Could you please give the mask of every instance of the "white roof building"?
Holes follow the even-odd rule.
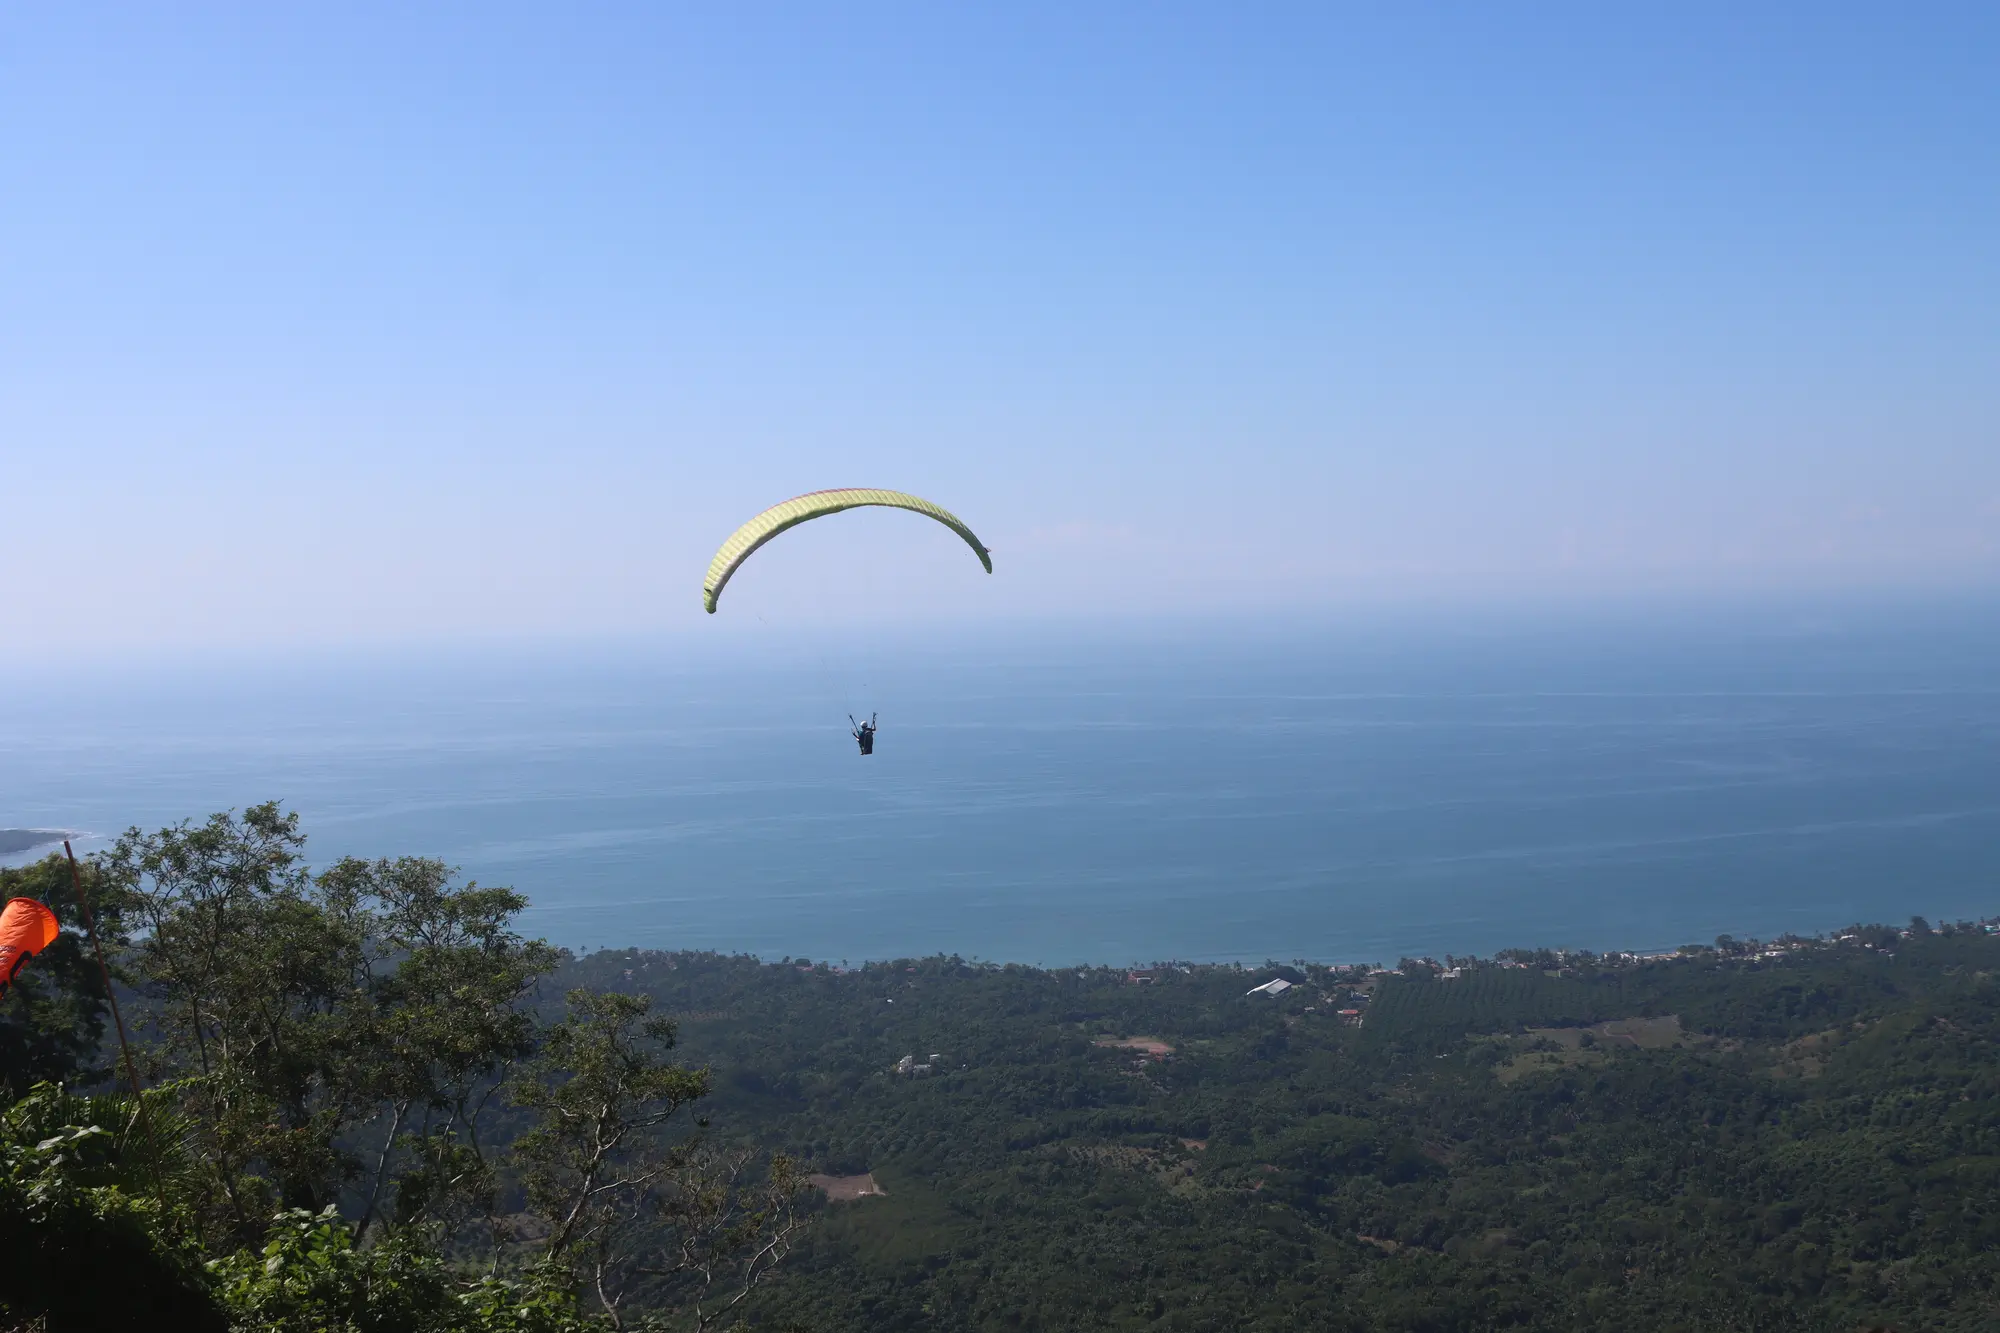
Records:
[[[1292,983],[1280,977],[1251,989],[1245,994],[1250,995],[1262,994],[1276,996],[1292,988]]]

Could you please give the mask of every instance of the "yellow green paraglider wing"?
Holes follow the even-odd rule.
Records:
[[[962,521],[941,507],[919,497],[894,490],[855,488],[811,492],[767,509],[739,527],[719,549],[709,567],[703,589],[704,606],[710,614],[716,612],[718,599],[732,575],[753,552],[782,532],[801,523],[852,508],[874,506],[898,508],[925,515],[952,529],[973,549],[989,574],[993,571],[989,551]]]

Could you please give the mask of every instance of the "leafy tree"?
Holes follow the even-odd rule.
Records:
[[[293,1209],[277,1216],[261,1249],[240,1251],[211,1264],[222,1298],[242,1328],[268,1333],[581,1333],[590,1325],[578,1315],[572,1294],[542,1273],[531,1274],[526,1282],[512,1282],[491,1276],[469,1280],[460,1276],[437,1254],[410,1233],[394,1235],[365,1249],[356,1245],[354,1229],[331,1207],[319,1213]]]
[[[523,896],[464,882],[434,859],[344,860],[313,874],[296,817],[272,803],[122,838],[87,869],[107,944],[139,985],[135,1017],[155,1086],[142,1098],[79,1098],[33,1077],[99,1078],[105,996],[72,931],[45,955],[0,1020],[14,1100],[0,1122],[0,1242],[12,1237],[2,1313],[61,1330],[165,1320],[177,1326],[402,1333],[554,1333],[675,1319],[704,1330],[734,1311],[789,1249],[800,1224],[801,1179],[785,1158],[715,1142],[691,1110],[711,1090],[707,1072],[671,1064],[672,1024],[647,1017],[644,998],[573,992],[565,1019],[542,1028],[535,987],[565,956],[514,929]],[[67,917],[74,905],[63,860],[0,874],[6,893],[31,892]],[[522,1189],[544,1222],[539,1246],[516,1243],[494,1214]],[[83,1281],[92,1265],[130,1272],[130,1281]],[[585,1317],[575,1301],[581,1280],[603,1312]],[[44,1292],[38,1267],[65,1279]]]
[[[296,816],[269,804],[145,835],[134,829],[104,859],[105,876],[125,888],[147,930],[137,960],[157,1002],[160,1064],[169,1072],[200,1075],[188,1084],[214,1185],[210,1225],[242,1245],[257,1242],[274,1207],[302,1208],[316,1215],[358,1183],[364,1192],[359,1224],[451,1222],[490,1203],[493,1172],[479,1140],[478,1119],[502,1069],[532,1048],[534,1021],[520,1002],[559,956],[545,944],[523,940],[510,926],[525,900],[511,891],[456,884],[449,868],[430,860],[340,861],[316,878],[304,864]]]
[[[78,1097],[45,1083],[0,1114],[0,1317],[31,1321],[49,1333],[84,1333],[138,1325],[195,1330],[276,1330],[285,1333],[582,1333],[587,1328],[565,1283],[548,1271],[533,1272],[523,1281],[461,1276],[414,1233],[401,1233],[363,1250],[335,1211],[281,1213],[270,1225],[263,1245],[204,1262],[187,1217],[188,1190],[198,1184],[170,1089],[147,1093],[143,1109],[124,1096]]]
[[[128,891],[145,934],[136,961],[157,998],[158,1060],[169,1072],[198,1074],[190,1093],[216,1203],[208,1222],[244,1243],[256,1240],[276,1203],[323,1203],[337,1190],[346,1166],[335,1141],[344,1125],[344,1073],[355,1053],[367,1051],[368,1006],[358,984],[365,934],[355,917],[313,901],[296,818],[269,804],[249,808],[240,821],[228,813],[146,835],[132,829],[99,861],[105,876]]]
[[[636,1293],[656,1308],[683,1308],[695,1329],[707,1329],[734,1309],[787,1253],[801,1218],[794,1204],[803,1184],[787,1159],[779,1158],[752,1184],[753,1153],[718,1150],[699,1132],[707,1123],[684,1114],[710,1091],[707,1071],[687,1070],[664,1059],[675,1038],[671,1021],[649,1017],[646,997],[576,989],[566,996],[567,1017],[549,1030],[536,1060],[514,1087],[513,1100],[538,1118],[514,1146],[524,1170],[530,1205],[546,1222],[545,1250],[549,1261],[573,1267],[589,1283],[613,1328],[625,1328],[624,1308]],[[676,1120],[691,1121],[679,1136],[667,1132]]]
[[[180,1192],[159,1182],[183,1163],[170,1108],[158,1097],[150,1117],[138,1114],[128,1098],[77,1098],[55,1085],[41,1084],[0,1114],[0,1316],[37,1321],[49,1333],[124,1327],[132,1312],[141,1310],[158,1326],[220,1332],[227,1326],[187,1227],[178,1225],[173,1200]]]
[[[527,899],[512,890],[453,885],[451,870],[435,860],[403,858],[371,862],[343,859],[319,878],[322,891],[340,902],[374,904],[370,963],[377,1006],[372,1094],[386,1106],[387,1129],[377,1150],[359,1226],[365,1232],[383,1203],[383,1185],[395,1173],[394,1221],[402,1226],[431,1222],[449,1226],[470,1213],[491,1213],[494,1168],[480,1134],[481,1120],[506,1068],[531,1053],[537,1036],[534,1015],[523,1003],[541,977],[557,965],[561,955],[544,942],[523,939],[511,926]]]

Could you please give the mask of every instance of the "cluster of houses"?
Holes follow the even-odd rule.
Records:
[[[1358,1027],[1362,1025],[1370,996],[1365,989],[1347,991],[1345,1002],[1347,1006],[1334,1011],[1336,1017],[1345,1024]],[[1297,988],[1297,984],[1280,977],[1251,988],[1246,994],[1246,998],[1256,996],[1275,997]],[[1307,1005],[1305,1012],[1317,1012],[1318,1005]],[[1385,975],[1379,970],[1372,975]],[[1362,985],[1373,984],[1364,980]]]
[[[1392,975],[1425,974],[1442,981],[1457,980],[1479,969],[1536,970],[1555,976],[1580,966],[1597,968],[1637,966],[1711,953],[1747,960],[1772,961],[1803,951],[1842,946],[1887,950],[1898,940],[1929,933],[2000,933],[2000,917],[1932,926],[1916,918],[1908,929],[1877,927],[1853,929],[1828,938],[1787,936],[1770,943],[1721,936],[1714,947],[1692,945],[1665,952],[1614,951],[1601,954],[1567,950],[1507,950],[1493,958],[1404,959],[1397,970],[1366,964],[1337,965],[1324,969],[1326,981],[1338,991],[1346,988],[1345,1006],[1333,1011],[1342,1022],[1358,1027],[1364,1022],[1370,991],[1378,980]],[[1131,985],[1156,985],[1164,972],[1197,970],[1184,965],[1127,971],[1124,981]],[[1249,988],[1245,998],[1281,996],[1300,985],[1282,976]],[[924,1073],[931,1067],[906,1056],[897,1068],[897,1073]],[[1306,1012],[1316,1012],[1317,1004],[1307,1006]]]

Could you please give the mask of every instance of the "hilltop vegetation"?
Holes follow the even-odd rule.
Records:
[[[176,1308],[187,1327],[402,1330],[748,1326],[777,1329],[1993,1329],[2000,1304],[2000,938],[1972,925],[1853,928],[1834,940],[1721,941],[1659,959],[1517,951],[1498,959],[1405,960],[1396,971],[1308,966],[1039,969],[934,958],[861,966],[621,949],[573,959],[514,932],[519,896],[460,883],[434,861],[345,862],[308,874],[290,817],[264,808],[128,840],[89,870],[100,917],[126,971],[149,1084],[144,1115],[112,1090],[101,996],[73,934],[42,958],[0,1011],[10,1107],[0,1119],[7,1310],[56,1332]],[[0,874],[0,893],[33,892],[70,920],[66,871],[53,861]],[[119,1283],[35,1281],[63,1266],[121,1272]],[[1295,984],[1278,995],[1245,993],[1277,977]]]
[[[150,1088],[81,1099],[62,1086],[111,1084],[102,981],[72,928],[16,981],[0,1021],[9,1102],[0,1120],[0,1315],[50,1333],[168,1322],[182,1328],[517,1333],[629,1327],[635,1314],[700,1329],[726,1316],[787,1249],[802,1187],[787,1163],[720,1140],[693,1113],[708,1092],[708,1074],[670,1061],[671,1029],[639,996],[574,989],[537,1004],[562,955],[512,929],[522,897],[461,882],[434,860],[339,861],[315,874],[304,864],[296,818],[267,805],[121,840],[84,875],[101,935],[134,988],[125,998]],[[0,892],[36,896],[72,924],[80,918],[65,861],[0,872]]]

